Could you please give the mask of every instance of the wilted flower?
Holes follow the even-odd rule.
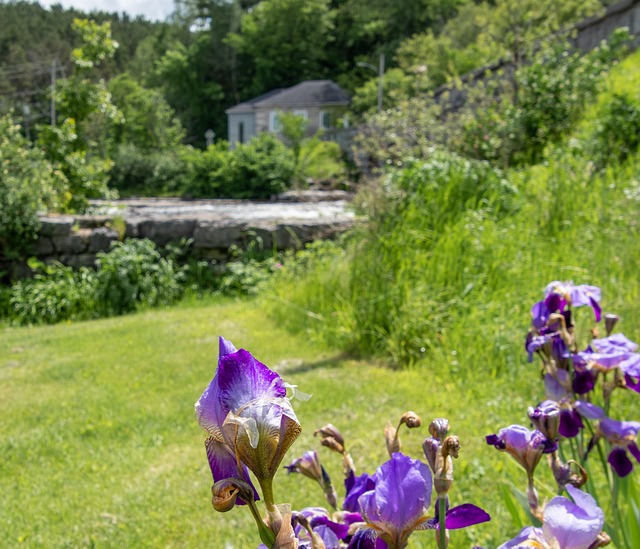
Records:
[[[604,437],[611,445],[612,447],[608,457],[608,461],[617,474],[621,477],[628,475],[633,469],[633,464],[627,454],[627,450],[640,464],[640,450],[637,445],[637,440],[640,429],[640,422],[632,421],[618,421],[605,417],[600,420],[598,431],[596,435],[589,445],[590,450],[600,437]]]
[[[604,523],[604,515],[592,496],[568,484],[567,490],[574,501],[562,496],[557,496],[547,503],[543,512],[543,528],[526,527],[513,539],[501,545],[498,549],[523,549],[536,547],[542,549],[589,549],[599,539]]]
[[[280,376],[255,359],[250,353],[242,349],[237,352],[231,343],[220,337],[220,355],[215,376],[196,404],[196,413],[199,423],[209,434],[207,449],[214,479],[218,480],[228,477],[232,459],[238,472],[242,472],[242,465],[246,465],[255,475],[263,489],[263,494],[268,506],[272,504],[271,482],[287,450],[300,433],[301,427],[286,395],[286,387]]]
[[[398,435],[400,427],[404,424],[409,428],[418,428],[421,424],[421,419],[415,412],[409,411],[403,414],[400,419],[397,427],[394,428],[392,424],[388,422],[384,430],[386,445],[389,455],[391,456],[395,453],[400,452],[401,448],[401,443]]]
[[[301,458],[295,458],[291,464],[285,466],[289,473],[299,473],[317,482],[323,490],[330,505],[335,509],[337,508],[337,495],[334,489],[329,476],[325,469],[320,462],[318,455],[315,451],[306,451]]]

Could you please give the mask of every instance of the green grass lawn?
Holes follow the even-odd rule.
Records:
[[[0,331],[0,547],[172,547],[253,548],[259,543],[247,510],[239,507],[226,514],[216,514],[210,504],[210,476],[203,445],[205,435],[195,421],[193,405],[214,374],[217,355],[217,335],[223,335],[281,373],[285,380],[314,395],[310,401],[294,403],[304,430],[285,460],[294,458],[309,448],[318,449],[341,495],[341,464],[311,436],[314,429],[330,421],[342,430],[359,471],[372,472],[386,457],[382,432],[386,420],[396,421],[408,408],[418,412],[426,425],[434,417],[447,416],[464,445],[456,465],[457,481],[451,493],[453,504],[469,501],[481,505],[493,516],[493,522],[453,534],[451,549],[479,544],[493,548],[517,531],[501,502],[500,489],[512,482],[522,487],[524,473],[484,443],[484,435],[510,423],[526,421],[525,408],[542,397],[534,369],[515,378],[493,379],[482,373],[482,364],[468,365],[479,373],[463,382],[429,366],[400,371],[348,358],[285,332],[266,317],[257,301],[211,301],[105,320],[34,328],[6,328]],[[308,479],[280,474],[276,483],[276,500],[293,503],[294,508],[324,504],[319,488]],[[421,444],[428,431],[426,426],[403,434],[404,451],[414,457],[422,457]],[[433,534],[426,532],[414,534],[411,547],[434,547]],[[540,489],[542,496],[553,496],[549,485]]]

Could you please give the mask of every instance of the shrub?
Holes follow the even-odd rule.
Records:
[[[263,132],[244,145],[240,145],[234,152],[227,157],[228,161],[222,172],[222,195],[235,198],[269,198],[273,195],[287,190],[291,186],[295,170],[295,161],[293,152],[289,149],[272,134]]]
[[[592,158],[602,167],[613,161],[623,161],[630,155],[636,152],[640,143],[640,104],[628,95],[614,94],[609,102],[604,106],[603,111],[595,124],[595,130],[591,138],[588,148]]]
[[[42,152],[30,146],[26,139],[22,136],[20,126],[13,123],[10,115],[0,116],[0,248],[10,249],[18,251],[24,250],[35,237],[39,227],[38,212],[58,205],[66,191],[66,181],[63,175],[47,162]]]
[[[36,273],[33,279],[28,279],[17,282],[12,287],[10,293],[11,316],[20,324],[47,324],[59,322],[65,320],[77,320],[90,318],[94,315],[96,304],[96,296],[95,291],[96,283],[95,274],[92,270],[85,268],[75,271],[71,268],[57,263],[46,265],[36,262],[30,262],[31,266],[36,268]]]
[[[182,291],[180,283],[183,277],[183,271],[175,266],[172,260],[163,258],[150,240],[129,240],[122,242],[114,242],[110,253],[98,253],[97,298],[102,314],[120,314],[132,311],[143,305],[149,306],[170,304],[180,296]]]
[[[185,163],[178,151],[148,152],[130,144],[119,146],[114,156],[114,165],[110,174],[110,185],[130,196],[132,194],[155,195],[178,191],[184,186],[184,182],[187,178]]]
[[[227,141],[220,141],[203,151],[192,147],[183,147],[180,154],[180,158],[185,168],[186,175],[183,179],[180,193],[191,197],[201,197],[214,198],[223,197],[224,191],[221,187],[224,178],[222,173],[227,164],[230,153]]]

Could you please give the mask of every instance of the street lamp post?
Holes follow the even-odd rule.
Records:
[[[366,62],[358,62],[357,66],[369,68],[370,69],[378,74],[378,96],[377,111],[381,112],[382,108],[383,96],[383,84],[385,65],[385,56],[383,52],[380,55],[378,70],[374,65]]]

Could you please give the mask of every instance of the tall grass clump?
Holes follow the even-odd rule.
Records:
[[[569,280],[601,286],[609,306],[628,320],[637,319],[638,277],[640,250],[637,243],[640,208],[640,162],[635,151],[624,158],[608,158],[601,167],[588,151],[607,112],[606,101],[600,96],[575,134],[546,149],[542,163],[502,172],[483,162],[472,161],[444,152],[433,152],[427,161],[413,163],[387,176],[377,199],[369,203],[370,220],[330,256],[306,257],[303,267],[285,267],[272,289],[276,314],[292,328],[304,330],[355,353],[386,357],[400,365],[420,364],[449,369],[459,379],[476,372],[517,377],[523,365],[519,344],[527,325],[528,310],[542,288],[552,280]],[[637,52],[615,69],[604,94],[617,92],[616,79],[628,78],[627,65],[637,63]]]

